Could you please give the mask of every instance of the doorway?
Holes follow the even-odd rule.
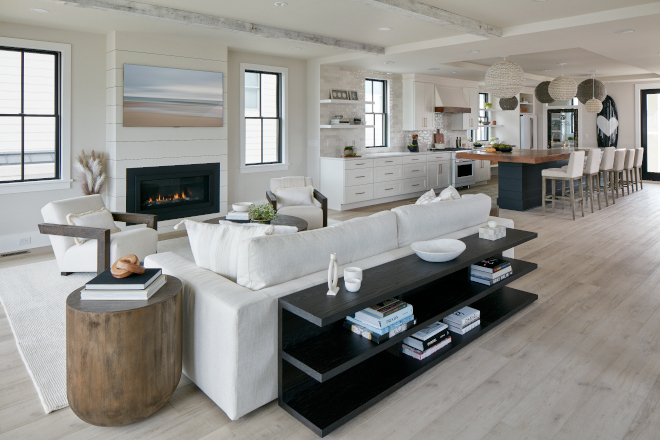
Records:
[[[569,148],[578,148],[578,109],[548,109],[547,116],[548,125],[547,129],[548,139],[548,148],[561,148],[565,146]]]
[[[641,90],[641,146],[644,150],[642,173],[642,179],[647,180],[660,181],[660,89],[649,89],[647,90]]]

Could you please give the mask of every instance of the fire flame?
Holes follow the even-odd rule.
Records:
[[[160,194],[155,198],[149,198],[147,203],[162,202],[166,202],[180,200],[184,200],[189,197],[183,190],[179,193],[176,193],[172,195],[165,196]],[[192,195],[190,189],[187,189],[189,195]]]

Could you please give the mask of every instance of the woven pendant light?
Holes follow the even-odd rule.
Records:
[[[518,94],[521,90],[524,84],[524,71],[519,65],[505,59],[492,65],[486,73],[485,80],[486,87],[491,94],[499,98],[510,98]]]
[[[587,79],[583,81],[578,85],[577,96],[578,100],[583,104],[586,104],[589,99],[595,98],[601,101],[605,99],[607,95],[607,91],[605,85],[601,81],[593,79]]]
[[[603,106],[602,101],[596,98],[595,97],[595,82],[594,75],[592,72],[592,79],[591,79],[594,84],[592,84],[592,98],[587,101],[585,105],[586,111],[592,113],[598,113],[602,110]]]
[[[550,84],[550,81],[543,81],[536,87],[535,92],[535,96],[538,101],[544,104],[548,104],[554,102],[554,99],[549,95],[548,88]]]
[[[563,75],[563,65],[566,63],[561,63],[562,67],[562,75],[554,79],[550,84],[548,88],[548,92],[553,99],[557,101],[568,101],[574,98],[577,92],[577,85],[573,79]]]
[[[509,98],[501,98],[499,101],[500,108],[503,110],[515,110],[518,106],[518,100],[516,96]]]

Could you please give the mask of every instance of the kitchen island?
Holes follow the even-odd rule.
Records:
[[[498,180],[499,188],[497,204],[502,209],[524,211],[542,205],[542,179],[541,170],[549,168],[559,168],[567,164],[573,150],[561,148],[533,150],[524,150],[516,149],[508,153],[497,152],[491,153],[480,151],[458,152],[456,158],[479,160],[487,160],[498,164]]]

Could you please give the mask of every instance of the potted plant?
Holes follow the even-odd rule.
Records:
[[[348,157],[355,156],[356,154],[354,151],[353,146],[346,146],[344,149],[343,155],[346,157]]]
[[[264,203],[262,204],[255,204],[250,206],[248,210],[250,216],[251,222],[256,223],[270,224],[272,220],[276,219],[277,215],[273,207],[270,203]]]
[[[494,137],[493,138],[489,138],[491,139],[489,140],[491,145],[492,145],[496,144],[499,140],[498,138]]]
[[[487,101],[484,105],[485,108],[487,109],[491,109],[492,107],[492,103],[488,102]]]

